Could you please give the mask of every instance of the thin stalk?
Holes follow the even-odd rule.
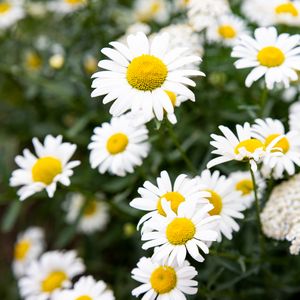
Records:
[[[265,86],[262,92],[260,100],[260,117],[263,118],[265,114],[265,110],[266,102],[268,94],[268,90],[266,86]]]

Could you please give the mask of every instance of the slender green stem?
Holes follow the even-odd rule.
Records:
[[[175,133],[173,129],[173,127],[169,122],[165,122],[167,123],[167,127],[171,138],[173,141],[173,142],[180,153],[182,158],[185,162],[187,166],[193,174],[197,174],[197,171],[195,167],[191,161],[186,154],[184,150],[181,146],[181,144],[178,139],[176,134]]]
[[[260,117],[263,118],[265,113],[265,107],[268,94],[268,90],[266,86],[265,86],[262,92],[260,102]]]
[[[262,225],[260,217],[260,205],[258,197],[257,186],[255,176],[250,164],[249,164],[251,176],[253,184],[254,193],[255,199],[256,213],[256,217],[259,234],[259,238],[260,250],[261,257],[264,257],[265,255],[265,245],[264,236],[262,230]]]

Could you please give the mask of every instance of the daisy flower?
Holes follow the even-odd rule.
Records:
[[[295,131],[299,133],[300,135],[300,125],[299,121],[300,117],[300,101],[295,102],[291,107],[290,105],[289,114],[289,127],[291,131]]]
[[[246,35],[242,36],[237,44],[233,49],[231,56],[239,59],[235,62],[235,66],[237,69],[250,68],[254,68],[247,77],[245,83],[248,88],[256,81],[264,76],[267,89],[273,89],[275,83],[283,83],[284,87],[289,87],[290,81],[298,80],[298,76],[296,70],[300,70],[300,49],[299,45],[300,39],[300,35],[290,35],[285,33],[278,35],[275,27],[268,28],[259,28],[254,31],[255,39]]]
[[[95,90],[92,93],[92,97],[106,95],[103,101],[104,104],[114,101],[110,109],[110,113],[114,116],[118,116],[131,109],[133,113],[138,113],[143,115],[146,119],[150,120],[154,114],[158,120],[162,120],[164,116],[164,111],[173,114],[174,108],[168,96],[165,91],[169,91],[174,93],[179,96],[184,96],[195,102],[195,97],[193,93],[186,85],[194,87],[196,83],[187,77],[196,76],[203,76],[204,74],[197,70],[184,69],[185,65],[201,61],[200,57],[193,55],[185,56],[187,49],[181,48],[169,49],[169,38],[168,34],[161,34],[156,36],[151,43],[149,41],[145,34],[140,32],[134,35],[129,35],[127,39],[127,45],[117,42],[109,43],[116,49],[106,48],[102,49],[102,53],[110,59],[99,61],[99,67],[106,70],[95,73],[92,77],[94,78],[92,86]]]
[[[77,227],[79,231],[88,234],[98,231],[104,230],[109,220],[108,205],[103,201],[98,200],[97,198],[92,199],[88,199],[82,194],[78,193],[74,193],[69,195],[68,199],[64,202],[63,206],[66,212],[66,219],[67,223],[72,224],[76,223],[79,216],[80,218]]]
[[[111,290],[108,289],[106,284],[102,281],[97,281],[91,276],[84,276],[79,279],[74,285],[73,289],[64,290],[57,292],[52,299],[55,300],[110,300],[114,300],[115,298]]]
[[[25,14],[23,6],[23,1],[21,0],[7,0],[0,2],[0,29],[4,29],[7,28],[11,26],[21,19],[24,18]]]
[[[39,255],[43,252],[44,248],[44,232],[41,228],[37,227],[30,227],[23,232],[18,235],[17,240],[14,247],[13,271],[16,277],[20,277],[23,276],[31,261],[38,258]]]
[[[207,243],[217,240],[218,236],[217,228],[220,216],[210,216],[209,213],[213,208],[213,204],[206,204],[200,207],[195,203],[184,202],[179,205],[177,215],[171,207],[171,203],[164,199],[160,202],[163,208],[166,216],[158,214],[152,218],[147,223],[149,230],[143,232],[141,240],[145,242],[142,247],[145,250],[153,247],[157,247],[157,249],[154,253],[153,258],[164,262],[168,261],[170,263],[176,261],[178,265],[182,265],[186,257],[187,252],[196,260],[199,262],[203,262],[204,258],[200,253],[198,247],[206,254],[210,252]]]
[[[300,1],[294,0],[296,1],[282,0],[271,0],[270,4],[274,17],[274,23],[277,24],[285,24],[295,26],[299,26],[300,24]]]
[[[101,127],[96,127],[94,130],[94,134],[91,139],[92,140],[88,147],[91,151],[90,156],[90,163],[92,168],[98,168],[99,172],[102,174],[108,171],[113,174],[119,176],[124,176],[128,173],[134,173],[134,167],[142,165],[143,159],[147,157],[150,149],[150,145],[148,141],[148,130],[144,124],[138,124],[128,115],[124,115],[119,117],[115,117],[111,119],[110,123],[103,123]]]
[[[188,9],[189,6],[192,1],[193,0],[173,0],[175,6],[175,10],[177,11],[181,11],[185,10],[184,11]]]
[[[264,120],[260,119],[256,120],[254,125],[252,126],[253,136],[258,139],[265,144],[265,147],[271,146],[271,151],[267,153],[263,160],[263,167],[262,171],[264,175],[268,174],[272,174],[277,179],[282,177],[285,170],[289,175],[295,174],[295,165],[300,166],[300,137],[298,132],[292,131],[285,133],[285,128],[281,121],[268,118]],[[273,153],[277,153],[281,155],[272,155]]]
[[[49,10],[55,12],[59,14],[64,15],[71,13],[83,7],[87,4],[87,0],[51,0],[47,5]]]
[[[173,185],[167,172],[168,171],[162,171],[157,179],[157,185],[152,184],[151,182],[147,181],[138,190],[140,197],[135,198],[130,202],[130,206],[143,211],[147,211],[148,213],[142,217],[140,221],[138,226],[147,220],[154,216],[158,214],[163,216],[167,216],[163,209],[162,204],[163,199],[169,202],[173,211],[173,212],[177,213],[179,205],[184,202],[191,203],[204,203],[207,201],[203,198],[211,195],[206,192],[200,192],[196,180],[188,178],[188,176],[184,174],[179,175],[175,180]]]
[[[72,286],[71,280],[76,276],[84,272],[85,268],[81,259],[77,257],[76,252],[74,251],[61,252],[57,251],[51,251],[43,254],[40,259],[31,263],[27,269],[25,276],[20,279],[19,286],[21,296],[27,299],[34,300],[49,300],[53,294],[63,288],[68,288]]]
[[[232,188],[232,181],[228,179],[218,171],[212,173],[208,170],[204,170],[197,178],[199,182],[203,189],[211,194],[208,200],[211,205],[212,203],[212,209],[208,213],[212,216],[219,216],[219,233],[218,241],[222,241],[221,240],[223,234],[227,239],[231,240],[233,231],[238,231],[240,227],[239,226],[235,219],[243,219],[244,217],[241,212],[246,208],[241,200],[241,194]]]
[[[59,182],[66,186],[70,185],[70,181],[69,177],[73,175],[73,168],[79,165],[80,161],[69,161],[76,149],[76,145],[64,142],[62,142],[62,136],[53,137],[52,135],[46,135],[43,145],[36,137],[32,139],[36,155],[33,155],[27,148],[23,152],[23,156],[19,155],[15,158],[16,164],[21,168],[14,171],[10,179],[10,186],[23,186],[18,190],[18,194],[21,201],[36,193],[46,189],[49,197],[53,197],[58,182]]]
[[[192,295],[197,293],[197,281],[193,280],[197,273],[196,269],[187,262],[189,261],[184,261],[182,265],[179,266],[175,263],[165,263],[165,264],[158,262],[151,258],[142,257],[137,264],[137,268],[132,270],[132,278],[142,284],[132,291],[132,295],[136,297],[144,293],[143,300],[148,299],[155,299],[159,300],[166,299],[177,299],[186,300],[185,294]]]
[[[255,199],[254,194],[254,187],[251,175],[249,171],[237,171],[230,174],[229,178],[232,182],[234,190],[240,193],[240,197],[242,205],[246,208],[250,208]],[[265,183],[258,172],[256,172],[255,175],[255,179],[257,187],[258,195],[259,198],[261,198],[263,190],[265,189]]]
[[[235,45],[239,37],[247,32],[246,25],[244,20],[234,15],[223,15],[207,28],[206,35],[208,42],[215,42],[222,43],[227,46],[231,46]]]
[[[245,123],[243,126],[239,125],[236,125],[237,137],[228,127],[222,126],[218,126],[224,136],[213,134],[210,137],[214,140],[209,143],[216,149],[211,152],[218,155],[218,157],[213,159],[207,164],[207,168],[211,168],[219,164],[230,161],[234,160],[239,161],[249,161],[249,162],[254,173],[257,169],[257,163],[262,161],[261,160],[265,154],[265,147],[263,142],[259,139],[253,138],[251,128],[249,123]]]

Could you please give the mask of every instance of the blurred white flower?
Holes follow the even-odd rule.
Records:
[[[6,0],[1,2],[0,3],[0,29],[4,29],[9,27],[11,26],[21,19],[25,17],[25,13],[23,5],[23,0]]]
[[[55,12],[55,13],[63,15],[67,14],[72,13],[77,10],[84,7],[87,3],[88,0],[49,0],[47,4],[49,11]]]

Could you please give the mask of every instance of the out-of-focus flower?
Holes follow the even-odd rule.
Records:
[[[58,54],[53,54],[49,59],[49,64],[53,69],[57,69],[57,70],[62,68],[64,64],[65,60],[64,55],[60,53],[56,53]]]
[[[23,0],[6,0],[1,2],[0,3],[0,29],[4,29],[10,27],[25,16],[25,13],[23,5]]]
[[[25,54],[25,67],[30,71],[37,71],[41,69],[42,65],[43,62],[41,57],[38,53],[34,51],[30,51]]]
[[[98,62],[97,60],[94,56],[90,55],[86,55],[83,62],[84,69],[87,74],[94,74],[92,73],[96,72],[98,66]]]
[[[47,4],[43,2],[38,2],[28,1],[26,4],[26,9],[28,14],[34,17],[39,18],[45,17],[45,16],[47,12]]]
[[[296,131],[299,135],[300,133],[300,121],[299,123],[300,117],[300,101],[298,101],[293,104],[293,105],[290,106],[289,113],[289,126],[291,131]]]
[[[76,11],[81,8],[82,8],[86,5],[88,0],[50,0],[47,5],[49,10],[55,12],[55,13],[63,15],[75,12]]]

